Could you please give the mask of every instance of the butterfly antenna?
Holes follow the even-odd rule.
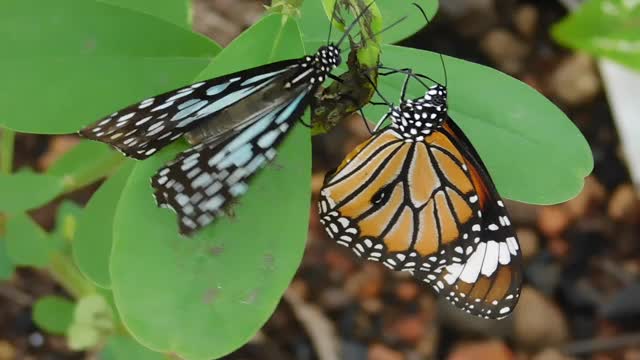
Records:
[[[335,15],[338,3],[338,0],[334,1],[334,5],[332,11],[332,15],[331,15],[329,31],[327,39],[327,45],[329,45],[331,37],[332,32],[333,22],[335,18]]]
[[[375,2],[375,0],[369,3],[363,10],[353,21],[345,31],[343,35],[335,46],[339,48],[342,43],[346,38],[349,34],[350,32],[355,26],[361,18],[365,15],[368,10]]]
[[[445,87],[447,87],[448,82],[447,73],[442,54],[439,54],[441,62],[443,69],[445,81]],[[427,25],[430,25],[430,21],[426,13],[420,5],[416,3],[412,4],[417,7],[422,14],[425,19],[427,23]]]

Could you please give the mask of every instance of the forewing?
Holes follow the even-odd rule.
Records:
[[[181,153],[170,163],[158,171],[152,178],[152,185],[154,189],[154,195],[159,206],[171,208],[177,213],[180,233],[190,235],[213,221],[222,214],[225,208],[232,200],[247,192],[249,182],[259,169],[275,157],[277,147],[283,140],[297,120],[302,116],[308,102],[313,86],[309,85],[295,95],[296,96],[241,130],[236,136],[220,141],[205,142]]]
[[[267,86],[290,71],[295,71],[299,60],[287,60],[266,65],[200,82],[150,98],[129,106],[110,115],[79,131],[82,136],[112,145],[126,156],[138,159],[145,159],[208,119],[212,119],[223,110],[239,102]]]

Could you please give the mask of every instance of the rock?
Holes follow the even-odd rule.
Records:
[[[395,320],[388,330],[390,335],[394,338],[397,338],[406,343],[414,345],[421,340],[426,332],[428,324],[425,322],[423,317],[415,314],[400,317],[399,319]]]
[[[571,222],[568,212],[563,206],[545,206],[540,209],[538,220],[538,227],[545,236],[550,237],[557,237],[563,234]]]
[[[402,301],[408,302],[415,301],[419,293],[419,288],[415,281],[408,279],[403,281],[399,282],[395,289],[395,293],[398,299]]]
[[[594,176],[588,176],[585,180],[584,186],[581,192],[574,198],[563,204],[568,210],[573,218],[581,218],[587,214],[592,206],[601,204],[605,200],[607,195],[606,190],[598,181]]]
[[[363,310],[370,314],[377,314],[383,311],[384,307],[384,304],[377,298],[370,298],[363,301],[362,301],[361,305]]]
[[[520,246],[522,254],[524,261],[529,259],[537,254],[540,248],[539,240],[538,236],[534,230],[527,228],[517,228],[516,231],[517,236]]]
[[[594,98],[601,91],[601,83],[593,60],[590,56],[585,54],[575,53],[560,63],[550,76],[549,80],[550,92],[556,97],[568,105],[573,106],[584,104]]]
[[[328,270],[337,275],[341,278],[348,274],[352,273],[355,268],[354,257],[355,255],[350,252],[343,251],[343,248],[337,246],[341,245],[338,245],[329,247],[324,255],[324,259]]]
[[[324,308],[330,311],[333,311],[341,309],[347,306],[351,302],[352,298],[341,288],[328,288],[321,293],[320,300],[320,305]]]
[[[522,291],[521,296],[512,316],[514,323],[514,337],[519,346],[532,350],[536,350],[559,345],[566,341],[569,335],[568,325],[563,314],[557,306],[536,290],[526,285]]]
[[[13,345],[9,342],[4,340],[0,340],[0,360],[9,360],[16,359],[16,350]]]
[[[515,26],[519,33],[523,36],[527,38],[532,38],[535,36],[537,28],[539,16],[538,10],[535,6],[528,4],[524,4],[517,9],[514,15],[514,20]]]
[[[359,272],[350,277],[345,284],[345,288],[346,292],[356,297],[362,301],[372,298],[378,297],[383,287],[383,279],[382,270],[378,264],[374,264],[366,263]]]
[[[570,246],[568,242],[562,237],[553,237],[548,240],[547,245],[548,250],[551,255],[556,259],[562,259],[568,256],[570,250]]]
[[[572,360],[575,358],[565,355],[559,351],[558,350],[549,348],[542,351],[538,353],[531,358],[531,360]]]
[[[497,28],[487,33],[481,40],[480,47],[495,64],[499,69],[511,74],[519,73],[524,68],[524,59],[530,52],[530,46],[508,30]]]
[[[521,225],[535,225],[538,218],[538,214],[542,206],[533,205],[510,200],[503,199],[506,207],[508,209],[512,222]]]
[[[456,345],[450,354],[447,360],[473,360],[480,359],[503,360],[513,360],[514,355],[502,340],[488,340],[490,341],[472,342],[467,342]]]
[[[373,344],[369,349],[367,360],[403,360],[404,358],[402,353],[389,348],[384,345],[380,344]]]
[[[617,187],[614,191],[609,202],[608,209],[608,213],[610,218],[617,221],[629,223],[637,223],[640,213],[640,201],[637,193],[632,184],[624,184]]]

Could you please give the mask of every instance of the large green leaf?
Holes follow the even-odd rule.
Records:
[[[115,5],[149,14],[181,26],[188,28],[191,26],[191,0],[125,0],[101,0],[101,1]]]
[[[103,116],[141,99],[186,84],[206,66],[220,48],[209,40],[184,28],[149,15],[93,0],[65,0],[49,1],[27,0],[5,0],[0,2],[0,32],[3,36],[0,76],[0,124],[18,131],[40,133],[67,133],[75,131]]]
[[[388,44],[397,42],[410,36],[422,28],[426,26],[426,22],[419,10],[412,4],[414,2],[420,5],[431,18],[436,14],[438,7],[438,0],[397,1],[399,0],[377,0],[376,3],[382,14],[385,26],[389,25],[405,16],[408,16],[404,21],[381,34],[381,41]],[[303,2],[302,11],[302,18],[300,22],[300,26],[307,51],[311,52],[316,50],[318,46],[326,43],[329,30],[329,18],[325,13],[321,0],[307,0]],[[342,36],[342,32],[333,29],[332,39],[336,41]],[[355,31],[352,35],[358,34]]]
[[[98,189],[89,202],[78,226],[77,232],[73,246],[73,256],[76,263],[81,272],[96,285],[106,288],[110,288],[109,261],[112,246],[114,218],[118,202],[123,189],[135,164],[132,160],[122,166],[115,175],[111,177]]]
[[[74,304],[70,301],[68,299],[57,296],[46,296],[37,300],[33,308],[33,318],[35,323],[42,329],[54,334],[64,335],[71,324],[73,316]]]
[[[54,236],[50,236],[45,232],[26,214],[21,213],[13,216],[8,219],[5,237],[7,253],[15,265],[42,267],[49,265],[54,251],[60,249],[62,245],[60,239]]]
[[[16,213],[35,208],[43,205],[53,199],[61,193],[64,187],[62,177],[37,174],[27,170],[24,170],[14,174],[0,174],[0,207],[0,211],[11,213]]]
[[[64,178],[64,185],[65,189],[76,189],[96,180],[97,174],[100,174],[110,164],[117,164],[123,161],[123,157],[109,146],[105,144],[93,141],[83,140],[60,158],[47,170],[47,175],[54,175]]]
[[[639,1],[617,0],[590,0],[583,3],[576,11],[553,27],[552,34],[563,45],[585,51],[597,56],[606,57],[636,69],[640,71],[640,5]]]
[[[8,250],[4,238],[0,238],[0,280],[7,280],[12,277],[15,270],[13,263],[8,254]]]
[[[148,178],[185,145],[175,144],[135,167],[124,190],[118,206],[114,228],[114,242],[111,257],[111,280],[115,300],[122,319],[134,337],[144,345],[156,351],[176,353],[185,359],[208,359],[226,354],[247,342],[270,316],[296,270],[302,257],[307,231],[310,188],[310,145],[308,129],[297,125],[283,144],[275,161],[280,166],[267,166],[253,181],[247,194],[234,205],[234,217],[222,218],[193,238],[179,237],[175,214],[169,210],[156,208]],[[296,22],[290,21],[281,29],[282,18],[274,15],[265,18],[243,34],[217,57],[202,77],[226,73],[282,59],[297,57],[302,54],[302,46]]]
[[[100,360],[129,360],[133,359],[138,360],[159,360],[168,359],[164,355],[150,350],[142,346],[130,337],[122,336],[111,336],[108,341],[105,347],[100,354]]]
[[[565,201],[577,195],[583,186],[583,178],[592,171],[593,161],[589,145],[576,127],[561,110],[531,87],[505,74],[491,68],[454,58],[445,57],[446,69],[448,74],[449,114],[469,138],[487,166],[502,196],[524,202],[540,204],[550,204]],[[444,83],[442,67],[438,54],[425,51],[395,46],[387,45],[383,47],[384,62],[388,66],[396,68],[410,68]],[[390,101],[398,103],[403,75],[379,76],[379,87],[384,96]],[[388,110],[383,106],[370,106],[365,113],[374,122]],[[426,89],[414,81],[409,89],[408,97],[413,98],[423,96]]]

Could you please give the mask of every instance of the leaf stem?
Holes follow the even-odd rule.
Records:
[[[69,256],[61,253],[53,253],[51,261],[49,268],[48,268],[53,278],[71,294],[75,299],[79,299],[82,297],[96,292],[95,287],[87,281],[75,266]]]
[[[15,139],[15,131],[5,128],[2,131],[2,135],[0,153],[0,171],[4,174],[9,174],[12,172],[13,164],[14,149]]]
[[[111,157],[106,160],[99,163],[95,166],[69,176],[65,177],[64,182],[64,187],[63,192],[66,193],[71,192],[90,184],[116,171],[126,159],[120,153],[114,153]]]

